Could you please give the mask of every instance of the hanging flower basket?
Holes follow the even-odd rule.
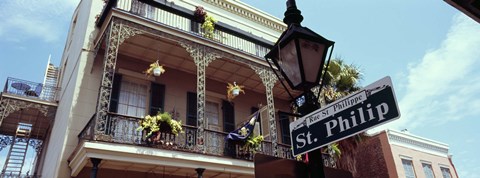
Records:
[[[145,71],[143,72],[148,76],[157,76],[157,77],[164,73],[165,71],[164,67],[162,67],[164,66],[159,64],[158,59],[157,61],[151,64],[150,64],[149,68]]]
[[[230,102],[231,101],[237,96],[241,93],[245,94],[244,89],[243,91],[244,86],[240,85],[237,85],[235,81],[232,86],[232,84],[228,83],[227,90],[227,98]]]
[[[236,88],[232,90],[232,92],[233,96],[238,96],[240,92],[240,89]]]
[[[153,70],[153,75],[156,76],[160,76],[164,71],[161,67],[155,67]]]

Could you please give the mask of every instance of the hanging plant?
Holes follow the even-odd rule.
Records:
[[[163,66],[164,65],[159,65],[158,59],[157,61],[151,64],[150,64],[149,68],[145,71],[143,72],[148,76],[153,76],[151,75],[158,76],[159,76],[165,72],[165,70]]]
[[[244,90],[244,86],[240,85],[237,85],[236,82],[233,82],[233,86],[231,83],[228,83],[227,90],[227,98],[230,102],[231,101],[237,96],[241,93],[245,94]]]
[[[207,38],[213,39],[214,35],[215,24],[217,23],[217,20],[215,19],[210,15],[208,15],[208,14],[202,6],[196,6],[196,8],[194,12],[194,21],[201,23],[201,27],[203,30],[203,36]]]
[[[205,18],[205,21],[203,22],[201,27],[204,31],[204,37],[208,38],[213,39],[214,33],[215,23],[218,21],[211,16],[207,14]]]
[[[252,133],[247,139],[245,143],[244,148],[246,150],[248,150],[254,153],[260,149],[261,144],[264,139],[265,138],[261,135],[254,136]]]

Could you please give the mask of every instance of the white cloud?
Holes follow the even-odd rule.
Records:
[[[442,43],[439,48],[427,51],[421,60],[417,63],[409,64],[408,72],[406,76],[406,84],[402,84],[405,96],[399,99],[399,105],[402,116],[396,121],[376,129],[377,130],[388,128],[400,130],[405,128],[414,129],[419,126],[428,126],[444,124],[451,121],[471,118],[468,116],[480,115],[480,80],[480,51],[478,47],[480,43],[480,25],[462,14],[455,17],[452,25],[445,39]]]
[[[1,3],[0,8],[0,17],[3,21],[0,25],[0,37],[8,41],[15,42],[19,42],[24,41],[30,38],[38,38],[46,42],[56,42],[59,38],[60,34],[64,34],[66,30],[64,26],[70,20],[74,10],[79,1],[80,0],[15,0],[13,1],[6,1]]]

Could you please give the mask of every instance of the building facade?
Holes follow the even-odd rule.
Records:
[[[351,165],[349,169],[355,177],[380,177],[384,178],[388,177],[393,178],[399,177],[414,178],[458,178],[457,172],[451,160],[451,156],[448,152],[449,148],[447,144],[442,143],[414,135],[407,132],[402,132],[391,130],[385,130],[369,136],[355,148],[353,159],[346,158],[342,158],[340,164]]]
[[[254,111],[260,110],[259,131],[265,138],[259,151],[265,154],[292,159],[289,143],[288,125],[290,117],[281,114],[290,111],[289,97],[263,57],[286,27],[280,20],[238,1],[198,0],[177,0],[173,1],[155,0],[82,0],[74,12],[61,63],[58,81],[58,92],[55,118],[45,137],[44,150],[35,173],[42,177],[88,177],[95,171],[99,177],[159,177],[197,177],[196,168],[204,168],[203,176],[208,177],[254,177],[253,152],[243,153],[239,145],[226,141],[226,135],[248,120]],[[137,130],[140,120],[147,115],[153,115],[159,112],[170,112],[173,117],[183,123],[183,132],[178,134],[162,133],[158,144],[146,144],[145,132]],[[199,5],[203,7],[209,16],[214,17],[217,21],[213,34],[209,36],[197,18],[195,11]],[[227,83],[235,83],[245,86],[245,92],[229,102],[225,97]],[[145,76],[144,71],[157,60],[167,71],[159,77]]]

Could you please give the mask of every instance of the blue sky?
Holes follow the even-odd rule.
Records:
[[[336,42],[334,55],[359,66],[364,74],[362,85],[367,85],[387,75],[392,77],[402,117],[381,128],[408,129],[410,133],[449,144],[453,160],[460,177],[473,178],[480,178],[480,151],[480,139],[477,128],[480,124],[480,71],[475,69],[480,66],[480,24],[475,22],[441,0],[424,0],[386,1],[382,0],[364,1],[348,0],[344,1],[300,0],[296,2],[305,18],[302,24],[327,38]],[[41,82],[49,54],[51,54],[53,63],[59,65],[71,17],[78,0],[14,0],[0,3],[0,73],[0,86],[9,76],[28,80]],[[244,0],[242,1],[282,19],[285,9],[285,0]]]

